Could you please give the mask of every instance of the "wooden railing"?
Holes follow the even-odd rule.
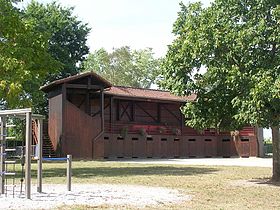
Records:
[[[111,123],[105,123],[105,132],[117,134],[121,134],[122,132],[126,132],[132,134],[140,134],[144,132],[148,134],[149,135],[181,135],[181,131],[179,127],[173,126],[156,125],[140,124],[135,124],[117,123],[109,124]]]
[[[215,129],[206,129],[202,131],[198,131],[190,127],[184,126],[182,128],[178,126],[174,125],[153,125],[147,124],[125,123],[105,123],[105,132],[110,133],[116,134],[120,134],[123,132],[125,132],[129,134],[142,134],[140,133],[145,132],[149,135],[179,135],[177,136],[184,135],[196,135],[201,136],[199,135],[210,136],[220,135],[223,136],[230,136],[230,132],[219,132]],[[253,136],[254,134],[254,127],[244,127],[240,132],[241,137],[242,136]]]

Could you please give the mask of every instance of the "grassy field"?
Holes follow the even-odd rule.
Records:
[[[132,164],[119,162],[101,161],[73,161],[73,175],[72,182],[76,184],[81,183],[99,183],[122,184],[132,184],[150,186],[158,186],[176,189],[185,194],[192,196],[192,200],[172,206],[165,206],[161,209],[280,209],[280,186],[274,183],[266,183],[271,175],[271,168],[235,167],[207,166],[158,165],[154,165]],[[43,183],[59,184],[66,183],[66,163],[43,163]],[[89,209],[89,206],[75,206],[66,208],[73,209]],[[109,208],[113,209],[117,208],[122,209],[131,207],[116,207],[102,206],[97,208],[105,209]],[[32,177],[36,177],[34,169]]]

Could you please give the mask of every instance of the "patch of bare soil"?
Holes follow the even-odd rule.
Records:
[[[33,186],[32,191],[32,199],[30,200],[24,198],[24,194],[19,197],[16,193],[14,199],[12,195],[5,196],[5,195],[0,196],[0,209],[52,209],[60,206],[81,205],[93,206],[106,205],[131,205],[140,208],[150,206],[171,205],[192,199],[190,196],[181,194],[179,191],[171,189],[159,187],[151,187],[132,185],[123,185],[101,184],[76,184],[72,186],[72,191],[66,191],[66,185],[43,185],[43,193],[36,193],[36,186]]]

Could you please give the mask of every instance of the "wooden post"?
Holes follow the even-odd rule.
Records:
[[[1,161],[0,168],[0,190],[1,194],[4,194],[5,186],[5,153],[6,135],[6,121],[5,117],[1,117],[0,120],[1,126],[0,135],[0,143],[1,147],[0,154],[0,163]]]
[[[183,114],[182,114],[180,110],[181,122],[181,135],[183,132],[183,130],[185,122],[185,118]]]
[[[42,153],[43,137],[43,121],[44,120],[40,119],[38,121],[38,154],[37,165],[38,163],[37,172],[37,192],[42,193]]]
[[[71,184],[72,168],[72,155],[67,155],[67,190],[70,191],[71,191]]]
[[[100,98],[101,102],[100,105],[101,113],[100,111],[101,115],[101,130],[104,131],[104,93],[103,89],[104,88],[100,89]]]
[[[90,96],[90,91],[89,93],[91,82],[91,77],[88,77],[88,81],[87,84],[88,82],[87,87],[86,94],[85,98],[86,96],[85,105],[85,110],[86,108],[85,112],[90,115],[91,115],[91,111]]]
[[[32,132],[31,134],[32,129],[32,125],[31,112],[27,112],[26,115],[26,139],[25,164],[25,198],[30,199],[31,199],[31,150]]]
[[[161,106],[159,102],[157,104],[157,122],[160,123],[161,123]]]
[[[116,110],[115,108],[116,112],[116,120],[119,121],[120,119],[120,101],[118,98],[116,101]]]
[[[61,151],[59,152],[60,154],[58,155],[63,155],[61,154],[62,152],[64,147],[64,143],[66,138],[66,123],[67,119],[66,112],[67,94],[67,90],[65,82],[62,86],[62,117],[61,125],[62,129],[61,134],[61,138],[58,139],[57,145],[61,145],[59,146],[61,147],[57,148],[57,151]]]
[[[131,104],[131,111],[130,109],[131,113],[131,121],[135,121],[135,101],[132,101]]]
[[[110,99],[110,132],[112,132],[112,126],[114,117],[113,112],[114,106],[113,108],[114,104],[114,100],[112,96]]]

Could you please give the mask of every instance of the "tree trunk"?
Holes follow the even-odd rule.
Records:
[[[272,134],[273,152],[273,173],[272,180],[275,181],[280,181],[280,133],[279,126],[272,126]]]
[[[263,158],[264,156],[264,141],[263,132],[263,128],[261,127],[256,126],[257,131],[257,135],[258,149],[258,156]]]

